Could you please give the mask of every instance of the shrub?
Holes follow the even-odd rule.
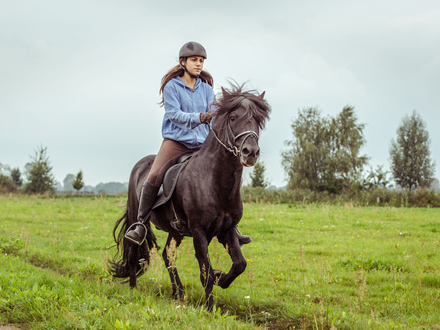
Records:
[[[286,190],[282,189],[269,190],[259,187],[254,188],[246,186],[242,188],[241,193],[243,202],[252,203],[275,203],[280,204],[315,203],[338,204],[352,203],[361,206],[382,206],[405,207],[440,207],[440,196],[434,189],[419,189],[412,191],[407,189],[403,190],[391,190],[384,188],[378,188],[367,191],[356,191],[352,190],[342,194],[332,194],[328,192],[315,192],[305,189]]]

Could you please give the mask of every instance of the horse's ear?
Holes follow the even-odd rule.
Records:
[[[263,91],[258,97],[262,99],[264,99],[265,91]]]
[[[224,97],[228,94],[226,90],[222,87],[221,88],[223,96]]]

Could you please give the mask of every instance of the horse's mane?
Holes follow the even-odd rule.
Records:
[[[234,83],[230,83],[231,87],[227,89],[222,88],[222,95],[216,99],[212,106],[215,111],[214,127],[220,128],[225,127],[228,119],[228,114],[240,107],[245,108],[249,118],[254,118],[258,121],[260,129],[264,129],[266,120],[268,119],[271,111],[270,105],[264,100],[263,95],[254,90],[244,90],[244,84],[240,85]],[[242,102],[245,100],[249,102]]]

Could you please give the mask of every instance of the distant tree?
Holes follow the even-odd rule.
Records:
[[[291,126],[293,130],[293,140],[287,141],[288,150],[282,153],[283,166],[288,176],[288,185],[289,189],[302,188],[314,190],[320,190],[323,185],[323,180],[326,174],[325,156],[329,154],[328,145],[325,140],[328,138],[328,129],[329,123],[327,118],[321,118],[320,111],[316,108],[308,108],[298,112],[298,116],[293,122]]]
[[[106,183],[100,183],[95,187],[94,191],[99,194],[120,194],[126,192],[128,187],[122,183],[116,182],[110,182]]]
[[[259,162],[253,167],[253,171],[250,175],[251,181],[252,179],[251,186],[254,187],[259,187],[266,188],[268,184],[265,178],[265,166],[263,162]]]
[[[332,166],[331,167],[335,169],[336,176],[341,178],[345,184],[349,184],[358,172],[359,174],[368,162],[368,157],[364,155],[360,155],[360,151],[366,141],[363,135],[364,124],[358,123],[358,119],[354,111],[354,107],[346,106],[342,110],[336,117],[331,119],[330,149],[331,153]]]
[[[426,124],[418,113],[414,110],[411,116],[404,116],[400,125],[397,130],[397,136],[396,140],[392,139],[390,149],[391,170],[396,184],[403,188],[407,188],[410,190],[420,187],[429,187],[434,178],[435,164],[430,157],[430,142],[429,134],[426,128]]]
[[[32,193],[54,192],[55,179],[52,173],[52,168],[50,164],[49,158],[46,153],[48,149],[41,146],[35,151],[35,156],[30,156],[31,160],[25,166],[27,177],[27,182],[25,186],[25,191]]]
[[[66,191],[73,191],[74,187],[73,188],[73,183],[75,180],[75,175],[68,173],[70,174],[67,174],[63,181],[63,190]]]
[[[16,190],[16,187],[10,177],[6,175],[2,174],[0,174],[0,192],[4,193],[7,192],[7,193],[12,192]]]
[[[291,126],[293,130],[293,140],[287,142],[288,150],[282,153],[283,166],[289,178],[288,187],[292,189],[297,188],[303,188],[315,191],[328,191],[334,193],[339,193],[345,188],[349,188],[361,172],[368,161],[368,157],[359,153],[365,142],[363,135],[364,124],[359,123],[353,107],[347,106],[335,118],[327,117],[321,117],[320,111],[316,108],[308,108],[298,111],[298,117],[293,122]]]
[[[388,176],[389,172],[383,170],[383,165],[379,165],[375,168],[377,169],[370,168],[370,170],[366,178],[366,181],[367,189],[381,188],[385,188],[389,187],[390,180]]]
[[[77,191],[77,193],[84,187],[83,174],[82,170],[80,170],[77,174],[75,178],[75,179],[72,184],[73,188]]]
[[[0,192],[3,193],[8,192],[6,193],[12,192],[16,190],[16,187],[10,176],[10,168],[8,165],[4,165],[0,162]]]
[[[15,185],[15,186],[19,187],[22,186],[23,182],[21,177],[21,173],[19,169],[20,168],[14,168],[10,171],[10,175],[12,180]]]

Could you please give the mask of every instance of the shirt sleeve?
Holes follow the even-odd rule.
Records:
[[[200,117],[200,113],[188,113],[181,110],[180,103],[178,98],[177,93],[174,88],[171,84],[167,84],[164,89],[163,93],[164,101],[164,107],[167,117],[177,126],[183,129],[192,129],[196,127],[201,124]]]
[[[215,95],[214,91],[212,87],[210,87],[208,93],[208,100],[207,105],[208,103],[208,109],[206,110],[211,111],[215,110],[212,105],[215,99]]]

